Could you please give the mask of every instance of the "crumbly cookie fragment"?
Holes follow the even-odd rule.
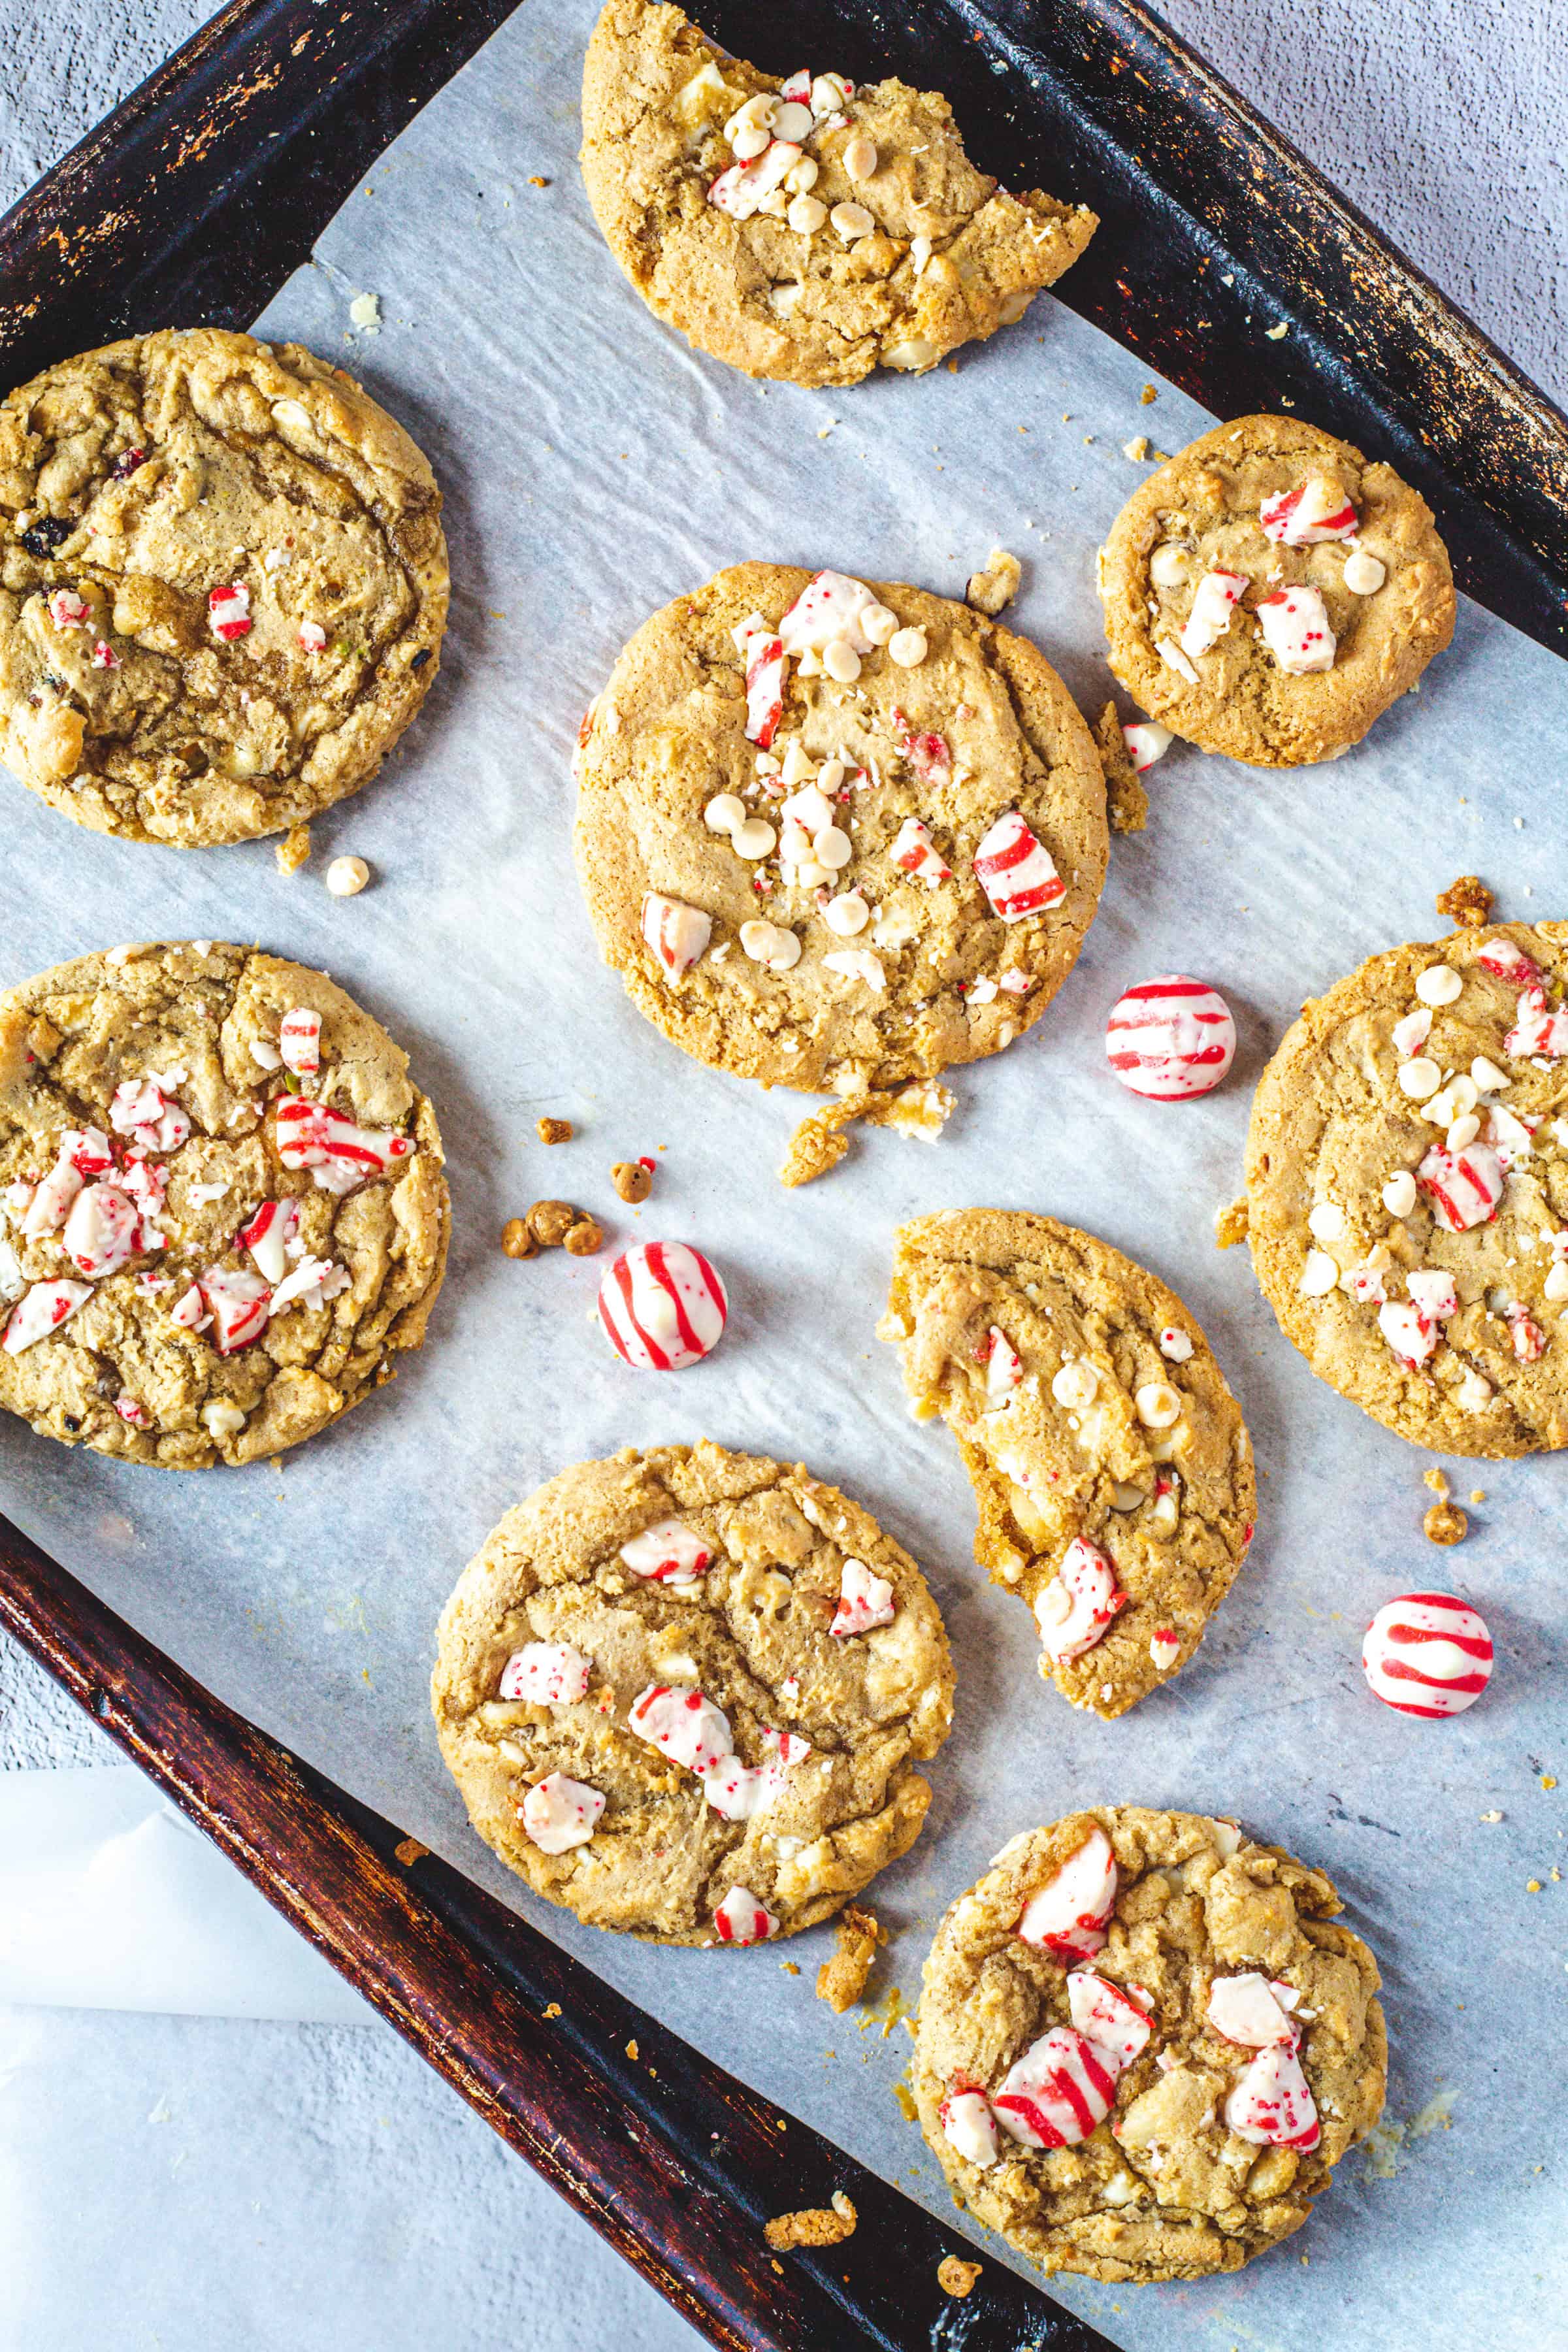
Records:
[[[56,364],[0,403],[0,759],[49,803],[89,828],[142,840],[201,846],[289,830],[367,782],[413,717],[436,675],[449,593],[439,493],[427,462],[405,432],[345,374],[295,344],[266,345],[247,335],[202,327],[130,339]]]
[[[577,865],[602,951],[647,1017],[697,1059],[761,1081],[866,1099],[1002,1049],[1037,1020],[1073,965],[1098,903],[1107,859],[1103,776],[1091,738],[1063,685],[1034,646],[963,606],[912,588],[745,563],[667,606],[637,631],[584,721],[578,754]],[[890,1123],[919,1107],[886,1105]]]
[[[1145,829],[1150,802],[1128,745],[1116,704],[1108,701],[1095,724],[1094,734],[1105,778],[1110,830],[1120,835]]]
[[[1301,2227],[1341,2157],[1375,2124],[1385,2095],[1386,2040],[1372,1952],[1335,1918],[1342,1906],[1327,1877],[1223,1821],[1133,1807],[1096,1807],[1011,1841],[985,1876],[946,1913],[925,1967],[912,2077],[922,2128],[961,2203],[1050,2274],[1066,2270],[1111,2282],[1145,2283],[1231,2272]]]
[[[808,2209],[770,2219],[764,2226],[764,2240],[774,2252],[804,2247],[821,2248],[841,2243],[853,2234],[858,2223],[858,2211],[852,2201],[842,2190],[835,2193],[830,2208]]]
[[[814,1181],[838,1164],[850,1149],[849,1129],[858,1121],[870,1127],[888,1128],[912,1139],[931,1142],[938,1139],[956,1104],[952,1090],[933,1079],[899,1088],[859,1092],[809,1115],[795,1129],[779,1177],[788,1189]]]
[[[440,1745],[479,1833],[535,1891],[591,1924],[674,1945],[747,1944],[796,1932],[832,1916],[917,1838],[931,1792],[914,1765],[934,1755],[952,1724],[952,1673],[942,1622],[918,1567],[856,1504],[801,1468],[726,1453],[705,1441],[585,1463],[561,1474],[503,1519],[458,1583],[441,1621],[432,1696]]]
[[[1384,464],[1368,464],[1354,447],[1293,418],[1254,415],[1215,427],[1150,475],[1121,512],[1101,551],[1099,578],[1112,670],[1146,711],[1182,737],[1253,765],[1289,766],[1325,760],[1355,743],[1451,640],[1457,607],[1448,558],[1424,499]]]
[[[1250,1442],[1238,1409],[1195,1321],[1164,1284],[1095,1237],[1025,1212],[974,1210],[941,1213],[899,1228],[888,1314],[879,1333],[900,1346],[903,1376],[919,1418],[943,1417],[953,1431],[976,1494],[975,1559],[1033,1610],[1043,1644],[1039,1671],[1075,1704],[1113,1718],[1169,1677],[1191,1657],[1251,1543],[1258,1499]]]
[[[1458,927],[1480,929],[1489,920],[1494,901],[1493,895],[1477,875],[1459,877],[1436,898],[1436,910]]]
[[[879,1946],[887,1940],[886,1932],[871,1913],[850,1904],[840,1916],[837,1926],[838,1948],[834,1957],[820,1965],[816,1984],[816,1995],[841,2015],[861,1999]]]
[[[970,165],[945,100],[891,79],[856,88],[833,71],[799,70],[783,81],[721,51],[675,6],[609,0],[589,44],[584,77],[582,165],[591,205],[613,254],[647,305],[700,349],[749,373],[815,386],[855,384],[878,366],[924,373],[952,351],[1016,320],[1084,249],[1097,225],[1094,215],[1036,191],[1015,196]]]
[[[1461,928],[1433,945],[1409,944],[1375,956],[1303,1010],[1264,1073],[1254,1102],[1247,1155],[1249,1234],[1258,1278],[1284,1330],[1320,1377],[1405,1437],[1435,1452],[1499,1458],[1568,1444],[1568,923]]]
[[[407,1056],[326,976],[252,950],[199,940],[123,947],[64,964],[0,996],[0,1403],[44,1433],[134,1461],[185,1469],[271,1457],[335,1420],[391,1373],[393,1352],[419,1345],[444,1272],[450,1213],[436,1115],[406,1076]]]

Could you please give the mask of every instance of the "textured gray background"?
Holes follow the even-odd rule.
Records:
[[[687,2352],[696,2339],[386,2031],[0,2010],[0,2348],[75,2352],[87,2340],[168,2352],[378,2343],[384,2352],[488,2352],[500,2341],[582,2352],[634,2336],[647,2352]],[[1556,335],[1568,215],[1568,77],[1547,37],[1547,0],[1277,0],[1269,6],[1167,0],[1165,14],[1551,392],[1568,392]],[[0,5],[0,203],[7,203],[210,12],[199,0],[77,0],[67,19],[41,0]],[[0,1769],[110,1759],[106,1745],[17,1654],[0,1643]]]

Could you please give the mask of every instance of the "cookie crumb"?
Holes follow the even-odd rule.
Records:
[[[1436,912],[1447,917],[1458,928],[1481,928],[1489,919],[1494,902],[1493,895],[1475,874],[1458,877],[1436,900]]]
[[[1245,1197],[1222,1207],[1215,1213],[1214,1224],[1216,1247],[1223,1250],[1236,1245],[1248,1238],[1248,1205]]]
[[[801,1974],[800,1965],[793,1960],[787,1960],[780,1964],[781,1970],[796,1978]]]
[[[1140,404],[1147,405],[1152,404],[1157,400],[1158,395],[1157,387],[1151,383],[1145,383],[1141,391],[1140,397]]]
[[[579,1217],[563,1236],[563,1245],[566,1253],[577,1257],[595,1254],[604,1245],[604,1233],[596,1220],[585,1214]]]
[[[283,877],[290,877],[299,872],[308,861],[311,853],[311,836],[309,824],[300,824],[294,826],[275,845],[275,858],[278,871]]]
[[[562,1246],[582,1214],[573,1204],[560,1200],[548,1199],[536,1202],[526,1213],[526,1226],[535,1244],[543,1248]]]
[[[528,185],[542,188],[548,187],[551,184],[547,177],[537,174],[529,175]]]
[[[546,1146],[552,1146],[573,1140],[574,1128],[570,1120],[542,1117],[535,1123],[540,1141]]]
[[[626,2056],[634,2063],[639,2060],[639,2049],[636,2038],[628,2039],[626,2048]]]
[[[647,1198],[651,1189],[651,1171],[640,1161],[615,1163],[611,1170],[611,1181],[619,1198],[626,1203],[640,1203]]]
[[[349,306],[349,314],[353,326],[365,333],[378,333],[382,323],[380,299],[376,292],[362,291],[354,296]]]
[[[512,1259],[524,1259],[536,1254],[540,1244],[523,1218],[511,1218],[503,1227],[500,1239],[503,1253]]]
[[[1427,1539],[1436,1545],[1447,1547],[1461,1541],[1468,1534],[1468,1517],[1462,1508],[1447,1500],[1434,1504],[1423,1517],[1423,1528]]]
[[[1122,445],[1122,453],[1130,461],[1143,462],[1148,459],[1151,450],[1151,445],[1147,436],[1140,435],[1130,439]]]
[[[873,1915],[851,1904],[840,1914],[837,1923],[838,1949],[836,1955],[820,1965],[816,1979],[816,1997],[827,2002],[837,2014],[844,2012],[861,1999],[879,1946],[887,1940],[886,1933]]]
[[[946,2294],[959,2299],[968,2296],[981,2274],[983,2266],[977,2263],[968,2262],[951,2254],[939,2263],[937,2273],[938,2283]]]
[[[551,2001],[545,2007],[542,2012],[542,2016],[545,2021],[552,2021],[561,2017],[563,2013],[561,2005],[554,2001]]]
[[[1127,746],[1116,704],[1107,702],[1092,730],[1105,778],[1108,818],[1112,831],[1121,835],[1144,830],[1150,802]]]
[[[836,2192],[830,2208],[806,2209],[777,2217],[764,2224],[764,2237],[769,2247],[776,2252],[801,2247],[826,2247],[842,2242],[854,2233],[858,2217],[852,2201],[842,2192]]]
[[[394,1850],[395,1860],[405,1867],[409,1867],[430,1851],[427,1847],[413,1837],[405,1837],[397,1843]]]
[[[1469,1500],[1473,1506],[1479,1506],[1484,1503],[1486,1499],[1486,1491],[1478,1487],[1470,1490]]]
[[[994,546],[987,558],[984,568],[969,577],[966,589],[966,601],[973,608],[992,617],[1000,614],[1016,594],[1021,580],[1022,564],[1016,555],[998,546]]]

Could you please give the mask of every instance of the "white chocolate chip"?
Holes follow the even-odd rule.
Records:
[[[929,648],[925,632],[914,626],[898,629],[889,641],[887,651],[894,663],[901,667],[911,667],[919,666],[926,659]]]
[[[1309,1229],[1317,1240],[1330,1242],[1344,1237],[1346,1223],[1343,1212],[1336,1203],[1325,1201],[1315,1204],[1308,1217]]]
[[[754,919],[742,924],[740,933],[741,946],[748,958],[775,971],[788,971],[798,961],[801,952],[801,941],[792,930],[763,920]]]
[[[344,898],[356,895],[365,887],[370,878],[370,869],[365,860],[356,856],[348,855],[335,858],[330,863],[325,875],[325,884],[329,893],[336,897]]]
[[[1488,1092],[1501,1092],[1511,1084],[1509,1076],[1487,1056],[1478,1055],[1471,1061],[1469,1074],[1479,1088]]]
[[[1466,1112],[1457,1118],[1448,1126],[1446,1137],[1446,1147],[1452,1153],[1461,1152],[1476,1140],[1480,1129],[1480,1122],[1475,1112]]]
[[[823,911],[824,919],[829,929],[840,937],[853,937],[864,929],[870,917],[870,908],[858,892],[850,891],[835,898]]]
[[[1437,1065],[1427,1057],[1417,1056],[1402,1065],[1398,1072],[1398,1082],[1402,1091],[1415,1101],[1425,1101],[1436,1092],[1441,1081],[1441,1074]]]
[[[766,857],[775,846],[776,835],[774,828],[762,818],[752,818],[738,825],[731,835],[731,845],[738,855],[750,860],[757,860]]]
[[[785,175],[784,187],[793,194],[801,194],[809,191],[815,184],[819,175],[819,166],[815,158],[804,156]]]
[[[834,206],[829,216],[833,226],[844,242],[851,243],[869,234],[876,226],[873,215],[865,206],[852,202],[839,204]]]
[[[1157,1381],[1141,1385],[1134,1393],[1134,1404],[1140,1423],[1149,1429],[1167,1429],[1179,1420],[1182,1410],[1182,1402],[1179,1392],[1168,1384]]]
[[[1298,1287],[1300,1294],[1310,1297],[1325,1296],[1338,1288],[1340,1270],[1334,1259],[1326,1253],[1319,1250],[1312,1250],[1308,1253]]]
[[[1386,567],[1381,561],[1358,546],[1352,549],[1346,557],[1342,577],[1345,588],[1356,595],[1370,595],[1382,587],[1386,578]]]
[[[843,149],[842,159],[846,172],[852,180],[866,181],[872,177],[879,167],[878,151],[873,142],[862,133],[851,138]]]
[[[1400,1218],[1406,1216],[1414,1210],[1417,1197],[1417,1189],[1414,1175],[1407,1170],[1395,1172],[1384,1184],[1382,1190],[1382,1197],[1384,1206],[1392,1215]]]
[[[1092,1364],[1083,1360],[1063,1365],[1054,1376],[1051,1386],[1053,1397],[1057,1402],[1069,1409],[1085,1406],[1092,1400],[1098,1390],[1099,1377]]]
[[[1543,1281],[1543,1295],[1550,1302],[1556,1303],[1568,1299],[1568,1264],[1558,1261],[1548,1271]]]
[[[1424,1004],[1435,1007],[1450,1003],[1460,995],[1463,982],[1460,975],[1447,964],[1436,964],[1426,969],[1417,976],[1415,985],[1415,995]]]
[[[875,646],[886,646],[898,629],[897,616],[886,606],[877,604],[864,608],[859,616],[861,628]]]
[[[716,833],[731,835],[748,819],[745,804],[737,794],[726,793],[717,795],[709,802],[704,810],[704,823],[708,829]]]
[[[732,152],[740,162],[749,162],[758,157],[767,151],[772,142],[770,133],[759,124],[746,124],[737,128],[730,141]]]
[[[810,235],[821,228],[827,216],[826,208],[819,199],[808,193],[796,193],[788,205],[786,218],[788,226],[797,233]]]
[[[853,854],[853,845],[848,835],[834,824],[823,829],[812,840],[813,857],[818,865],[837,872],[848,863]]]
[[[1178,542],[1166,541],[1154,549],[1150,559],[1150,577],[1154,586],[1162,588],[1173,587],[1182,583],[1189,577],[1191,565],[1188,551]]]
[[[810,135],[814,126],[811,108],[802,103],[791,100],[779,105],[773,120],[773,132],[780,139],[797,143]]]
[[[201,1419],[214,1439],[235,1434],[246,1425],[247,1414],[231,1401],[220,1399],[210,1402],[202,1408]]]
[[[853,683],[860,675],[860,657],[847,639],[837,639],[826,646],[822,655],[823,667],[830,677],[840,683]]]

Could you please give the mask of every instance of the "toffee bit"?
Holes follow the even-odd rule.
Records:
[[[579,1221],[581,1213],[571,1203],[559,1200],[549,1199],[536,1202],[526,1213],[527,1228],[534,1242],[542,1248],[560,1247]]]
[[[1494,902],[1493,895],[1476,875],[1459,876],[1436,900],[1436,912],[1449,919],[1457,927],[1475,929],[1483,927],[1489,919]]]
[[[504,1254],[513,1259],[523,1259],[537,1254],[540,1244],[523,1218],[512,1218],[504,1225],[501,1234],[501,1246]]]
[[[563,1237],[563,1246],[568,1255],[583,1256],[593,1255],[602,1248],[604,1242],[603,1229],[592,1216],[583,1215],[576,1220]]]
[[[956,2298],[966,2298],[981,2275],[983,2267],[979,2263],[967,2262],[956,2256],[949,2255],[938,2266],[937,2274],[938,2282],[945,2293]]]
[[[573,1140],[574,1129],[571,1121],[554,1118],[542,1117],[536,1123],[539,1140],[548,1147]]]

